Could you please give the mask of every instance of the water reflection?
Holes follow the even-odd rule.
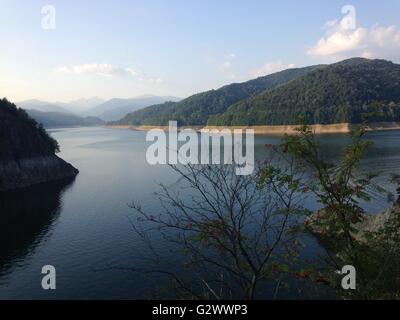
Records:
[[[28,256],[33,254],[36,248],[48,237],[51,230],[61,211],[61,201],[63,193],[72,186],[75,178],[69,179],[35,186],[21,190],[0,193],[0,277],[10,272],[13,267]]]

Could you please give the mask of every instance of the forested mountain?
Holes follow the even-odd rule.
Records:
[[[27,110],[28,114],[39,123],[40,123],[46,128],[53,128],[83,126],[100,126],[105,124],[104,120],[94,117],[82,117],[76,116],[72,114],[68,114],[56,112],[43,112],[35,110]]]
[[[78,170],[55,155],[59,148],[57,141],[52,138],[35,120],[31,119],[25,111],[16,107],[16,106],[3,98],[0,102],[0,191],[15,189],[20,188],[39,183],[73,177],[78,173]]]
[[[400,65],[384,60],[373,60],[358,58],[353,58],[318,69],[280,87],[252,98],[241,101],[231,107],[223,114],[210,118],[208,122],[209,125],[272,125],[295,124],[305,121],[310,124],[325,124],[346,122],[351,123],[358,123],[362,121],[363,114],[374,113],[370,121],[400,121]]]
[[[169,120],[177,120],[180,125],[205,125],[210,116],[220,114],[226,111],[228,107],[237,102],[254,96],[282,85],[292,80],[319,68],[319,66],[313,66],[311,67],[285,70],[274,74],[262,77],[242,83],[236,83],[228,85],[216,90],[212,90],[191,96],[179,102],[167,102],[163,104],[154,105],[134,112],[129,114],[119,121],[112,123],[124,125],[130,124],[137,125],[166,125]]]
[[[58,148],[58,144],[52,137],[47,134],[45,130],[22,109],[15,108],[17,107],[3,98],[0,102],[0,160],[9,160],[54,154]]]

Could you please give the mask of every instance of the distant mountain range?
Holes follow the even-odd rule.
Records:
[[[100,118],[106,121],[111,121],[120,119],[129,113],[130,113],[143,108],[151,105],[158,104],[168,101],[176,101],[180,100],[180,98],[167,96],[168,97],[147,95],[143,95],[129,99],[121,99],[115,98],[107,101],[92,108],[83,114],[87,116],[95,116]]]
[[[71,114],[56,112],[45,112],[34,110],[26,110],[30,117],[36,120],[37,122],[42,124],[46,128],[74,127],[81,126],[100,126],[105,124],[105,122],[99,118],[95,117],[81,117]]]
[[[375,122],[388,121],[400,121],[400,65],[384,60],[372,60],[361,58],[355,58],[329,65],[320,65],[296,69],[290,69],[243,83],[229,85],[219,89],[197,94],[176,103],[169,102],[148,107],[129,114],[119,121],[111,124],[130,125],[166,125],[169,120],[177,120],[179,125],[274,125],[297,124],[304,121],[310,124],[353,123],[360,123],[364,114],[371,114],[370,120]]]
[[[68,113],[66,114],[71,113],[71,111],[64,107],[60,105],[54,104],[56,103],[51,103],[33,99],[32,100],[28,100],[17,103],[17,106],[23,109],[28,110],[35,110],[45,112],[51,112]]]
[[[106,101],[97,97],[92,98],[75,100],[67,103],[63,102],[48,102],[37,100],[28,100],[17,103],[20,108],[27,110],[30,115],[36,120],[41,123],[46,127],[63,127],[76,126],[101,125],[105,123],[104,121],[111,121],[120,119],[127,114],[150,105],[161,103],[167,101],[179,101],[178,97],[167,97],[147,95],[140,96],[128,99],[120,99],[116,98]]]
[[[94,97],[90,98],[84,98],[76,100],[71,101],[67,103],[63,102],[57,102],[53,104],[63,107],[71,112],[78,114],[79,114],[95,107],[107,101],[105,100],[100,98]]]

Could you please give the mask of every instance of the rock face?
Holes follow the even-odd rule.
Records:
[[[360,233],[361,238],[365,232],[377,232],[386,226],[387,222],[388,224],[392,218],[400,215],[400,202],[399,204],[394,205],[375,215],[365,215],[361,222],[357,223],[355,226]]]
[[[4,99],[0,101],[0,191],[11,190],[45,182],[58,180],[76,176],[79,171],[72,166],[55,155],[59,148],[57,141],[50,137],[44,129],[26,114],[25,110],[19,109],[13,104]]]
[[[394,218],[400,216],[400,198],[399,201],[394,205],[387,208],[381,212],[373,215],[369,214],[361,214],[361,218],[359,222],[355,223],[352,225],[358,232],[352,235],[358,240],[364,241],[366,233],[374,232],[378,232],[388,225],[391,224]],[[326,210],[322,209],[313,215],[308,219],[309,223],[306,229],[319,238],[321,234],[321,227],[317,221],[322,217],[327,214]],[[329,239],[329,229],[325,228],[326,232],[326,237],[327,235]]]
[[[78,174],[78,170],[66,162],[55,155],[51,156],[46,156],[38,157],[7,161],[0,161],[0,191],[16,189],[26,187],[35,184],[67,178],[75,176]]]

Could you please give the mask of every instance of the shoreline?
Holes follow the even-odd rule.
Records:
[[[181,130],[188,128],[200,131],[203,129],[214,130],[231,129],[229,130],[240,129],[244,130],[249,129],[253,129],[255,135],[273,135],[294,134],[298,133],[295,129],[301,125],[260,125],[258,126],[183,126],[178,128]],[[358,125],[347,123],[339,123],[337,124],[318,124],[310,125],[311,129],[317,134],[328,134],[349,133]],[[400,130],[400,122],[379,122],[377,123],[372,123],[367,126],[367,131],[389,131]],[[114,129],[127,129],[137,131],[148,131],[154,129],[168,130],[169,126],[162,126],[142,125],[138,126],[130,125],[106,125],[107,128]]]

